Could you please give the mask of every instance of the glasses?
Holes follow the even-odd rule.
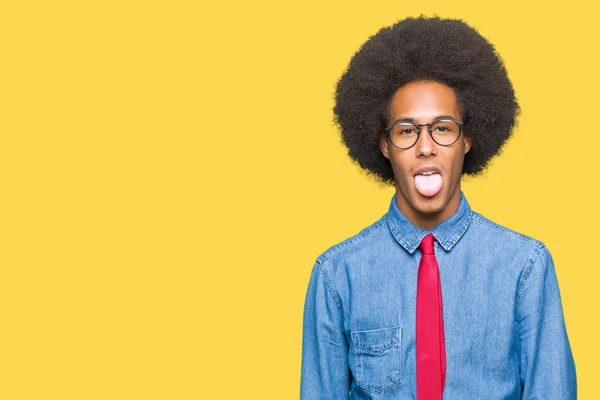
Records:
[[[390,140],[393,145],[401,149],[407,149],[413,146],[417,143],[421,131],[421,127],[426,126],[434,142],[442,146],[449,146],[456,142],[461,134],[463,123],[447,117],[437,118],[433,123],[419,125],[409,122],[400,120],[393,123],[391,126],[384,129]]]

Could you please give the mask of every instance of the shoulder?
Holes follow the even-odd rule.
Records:
[[[333,261],[341,258],[345,258],[368,251],[372,248],[373,243],[378,241],[381,237],[390,235],[387,223],[387,217],[385,214],[382,218],[363,229],[354,235],[332,246],[319,255],[317,259],[317,263],[323,265],[329,264]]]
[[[532,252],[538,252],[545,248],[545,244],[541,241],[532,237],[516,231],[495,222],[476,212],[472,211],[471,217],[473,228],[478,235],[484,235],[500,241],[505,244],[514,246],[518,248],[528,249]]]
[[[546,275],[548,272],[553,273],[554,264],[552,256],[545,244],[541,241],[532,237],[505,227],[485,217],[478,213],[472,212],[473,237],[480,238],[486,238],[485,240],[493,245],[493,249],[489,251],[494,255],[502,257],[502,260],[508,264],[516,260],[515,264],[519,266],[519,279],[520,283],[519,293],[523,288],[523,283],[527,281],[534,275]]]

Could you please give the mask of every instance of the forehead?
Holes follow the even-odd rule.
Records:
[[[449,115],[460,120],[460,115],[457,105],[456,96],[452,88],[440,83],[431,81],[424,82],[412,82],[398,89],[392,99],[390,106],[390,122],[403,118],[411,118],[420,123],[427,123],[438,116],[445,115]]]

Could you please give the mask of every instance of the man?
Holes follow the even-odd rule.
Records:
[[[462,174],[479,175],[510,136],[520,110],[503,64],[492,45],[462,21],[420,17],[403,20],[371,37],[355,55],[337,85],[335,115],[350,156],[374,177],[396,187],[388,212],[377,222],[318,256],[307,291],[304,315],[301,399],[416,399],[420,400],[513,399],[576,399],[576,377],[552,257],[543,243],[494,223],[471,209],[460,187]]]

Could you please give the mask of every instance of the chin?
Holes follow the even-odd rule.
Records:
[[[429,214],[436,213],[442,211],[447,203],[448,203],[446,195],[440,191],[435,195],[430,197],[424,196],[417,192],[414,198],[415,199],[413,207],[420,212]]]

